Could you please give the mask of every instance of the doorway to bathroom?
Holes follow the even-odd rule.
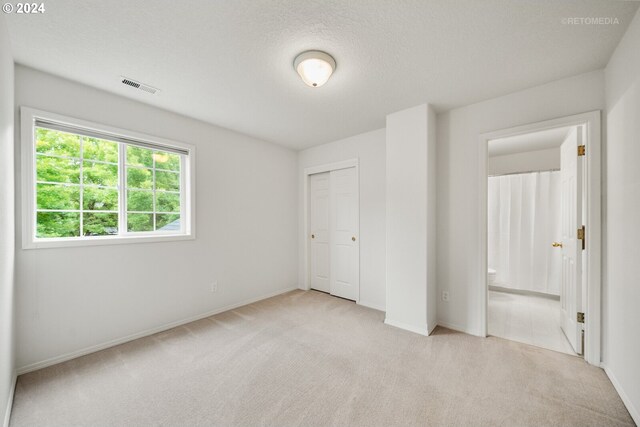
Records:
[[[574,355],[578,349],[572,347],[561,327],[562,309],[560,299],[562,271],[562,253],[558,250],[562,234],[561,225],[562,212],[561,193],[561,145],[565,143],[571,144],[578,131],[577,126],[552,129],[492,140],[488,143],[488,226],[487,230],[488,254],[488,334]]]
[[[584,355],[588,363],[600,363],[599,344],[600,289],[599,272],[600,221],[599,212],[599,153],[600,143],[599,112],[594,112],[485,134],[481,136],[482,150],[481,168],[483,175],[480,194],[484,196],[481,214],[483,224],[481,255],[485,335],[490,335],[574,355]],[[598,176],[597,184],[590,173]]]

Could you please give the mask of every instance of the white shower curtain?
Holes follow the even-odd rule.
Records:
[[[552,247],[552,243],[561,239],[560,224],[560,171],[519,174],[489,177],[488,184],[488,266],[496,270],[495,286],[559,295],[561,273],[561,250]]]

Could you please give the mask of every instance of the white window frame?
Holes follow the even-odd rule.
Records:
[[[196,149],[193,145],[161,138],[105,125],[26,107],[21,107],[21,159],[22,163],[21,178],[22,212],[22,246],[25,249],[104,245],[174,241],[195,239],[195,179]],[[36,171],[35,130],[36,119],[102,134],[108,139],[109,134],[114,137],[143,143],[159,150],[172,148],[187,151],[188,154],[181,156],[181,231],[128,232],[126,228],[127,200],[125,143],[119,142],[118,182],[119,198],[119,234],[106,236],[88,236],[53,238],[36,238],[36,213]]]

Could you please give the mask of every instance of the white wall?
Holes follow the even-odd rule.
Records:
[[[14,68],[9,37],[3,15],[0,18],[0,192],[0,424],[7,421],[8,412],[14,379],[14,277],[14,188],[13,176],[14,172],[13,151],[13,116]]]
[[[437,237],[438,259],[437,279],[439,291],[448,290],[450,294],[449,303],[438,299],[438,324],[481,336],[481,295],[484,291],[480,285],[479,228],[479,135],[482,133],[604,108],[604,71],[594,71],[460,108],[438,115],[437,122],[438,144],[437,148],[438,166],[438,184],[437,211],[438,233]]]
[[[360,304],[385,311],[385,197],[385,128],[341,140],[314,147],[298,152],[298,173],[297,182],[299,186],[299,246],[299,280],[300,288],[304,288],[305,278],[304,247],[307,243],[304,227],[304,216],[303,177],[304,169],[313,166],[322,165],[355,158],[359,158],[360,205]]]
[[[386,128],[387,202],[386,297],[387,305],[385,323],[426,335],[435,327],[435,313],[428,308],[435,307],[431,300],[436,295],[433,270],[435,266],[435,252],[431,244],[435,238],[435,211],[433,205],[435,186],[435,116],[428,103],[388,115]]]
[[[488,160],[487,170],[489,175],[497,175],[535,171],[544,171],[556,169],[560,169],[560,147],[547,149],[489,157]]]
[[[427,323],[429,331],[433,330],[437,324],[437,307],[438,297],[437,274],[437,174],[437,117],[434,109],[429,106],[427,121],[428,134],[427,161],[427,272]]]
[[[640,425],[640,311],[638,307],[640,302],[640,250],[635,233],[640,215],[640,168],[637,163],[640,158],[640,13],[638,11],[612,57],[606,69],[606,104],[607,114],[606,171],[607,175],[606,194],[606,229],[603,318],[604,338],[603,342],[604,364],[610,377],[616,386],[636,423]]]
[[[227,130],[27,68],[18,65],[16,69],[15,106],[27,106],[197,145],[196,186],[197,240],[191,241],[69,248],[17,250],[17,364],[19,369],[31,366],[107,342],[235,304],[297,287],[297,156],[295,152]],[[219,281],[217,293],[210,293],[210,284],[214,279]]]

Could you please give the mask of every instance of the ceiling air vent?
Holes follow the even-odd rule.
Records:
[[[121,76],[121,83],[129,86],[146,92],[152,94],[154,94],[160,91],[160,90],[149,85],[144,84],[129,78]]]

